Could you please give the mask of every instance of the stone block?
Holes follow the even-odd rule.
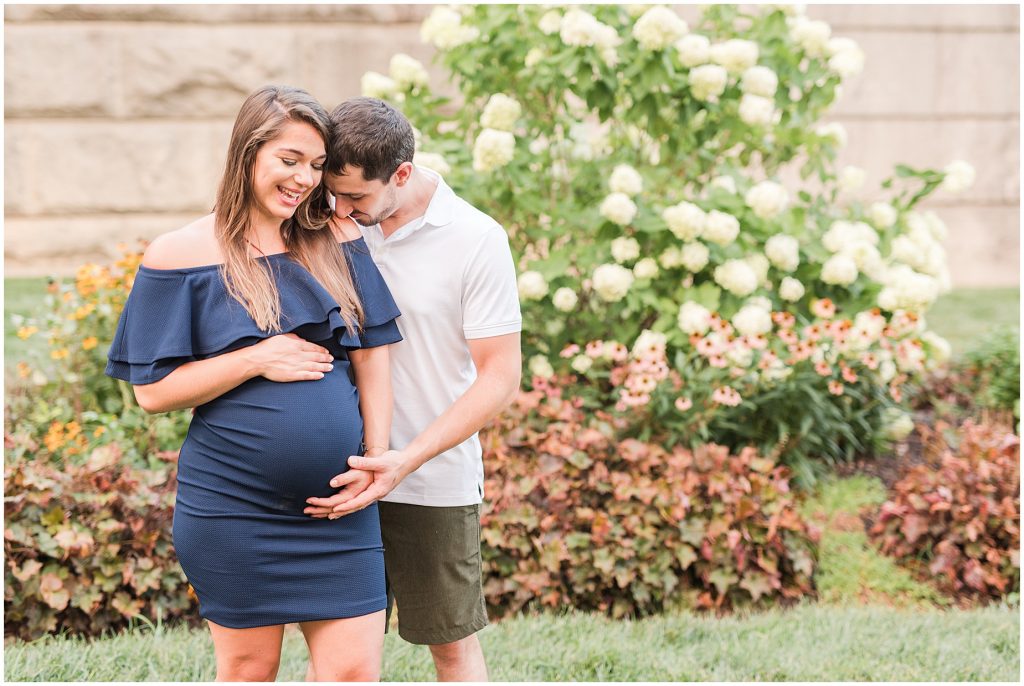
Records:
[[[291,27],[249,24],[237,26],[213,26],[127,27],[124,34],[125,52],[133,57],[125,66],[126,107],[130,116],[145,117],[182,117],[189,118],[228,117],[233,120],[244,98],[256,88],[271,83],[301,86],[301,47],[303,32]]]
[[[1020,252],[1019,207],[958,206],[954,207],[932,207],[948,228],[948,237],[944,244],[947,253],[953,287],[1011,287],[1020,285]]]
[[[310,90],[329,110],[345,98],[361,95],[360,80],[364,72],[371,71],[387,74],[391,57],[397,53],[404,53],[421,61],[430,73],[432,87],[441,90],[449,86],[445,70],[431,64],[436,49],[420,41],[418,30],[408,26],[362,26],[341,24],[322,28],[306,36],[305,49],[306,74],[304,81]]]
[[[197,212],[210,210],[222,168],[232,123],[118,122],[91,121],[48,122],[7,122],[8,139],[18,139],[25,153],[9,160],[17,165],[5,168],[8,179],[23,174],[33,182],[23,203],[19,203],[20,213],[30,216],[130,212]]]
[[[5,117],[25,117],[116,116],[120,109],[123,60],[118,32],[103,27],[74,25],[48,25],[10,26],[5,27]]]
[[[938,52],[937,111],[942,113],[998,115],[1012,115],[1015,120],[1020,110],[1020,32],[984,34],[980,33],[938,34],[940,48]]]
[[[282,3],[269,5],[237,4],[153,4],[147,5],[83,4],[6,5],[4,9],[5,23],[64,21],[90,21],[204,23],[251,23],[258,22],[291,23],[334,21],[372,23],[418,22],[430,13],[432,5],[374,4],[353,5],[339,4],[316,4],[308,5]]]
[[[1019,7],[1011,5],[971,4],[939,5],[847,4],[826,5],[808,5],[806,13],[810,18],[823,20],[830,24],[834,31],[844,31],[870,29],[900,29],[962,31],[966,30],[1019,31]]]
[[[931,120],[907,121],[880,119],[846,121],[839,119],[848,132],[848,146],[840,152],[838,159],[840,165],[852,164],[864,168],[867,173],[865,189],[875,189],[885,176],[891,175],[896,164],[906,164],[911,167],[940,169],[954,159],[964,159],[975,167],[977,174],[974,186],[960,195],[938,191],[934,197],[944,204],[994,204],[1015,205],[1019,203],[1019,123],[1014,120]]]

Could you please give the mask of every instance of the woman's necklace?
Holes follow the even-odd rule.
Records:
[[[259,247],[250,240],[246,239],[250,246],[260,253],[264,258],[268,257]]]

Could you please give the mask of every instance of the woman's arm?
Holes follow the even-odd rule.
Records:
[[[361,414],[364,426],[364,443],[367,453],[376,454],[387,450],[389,446],[389,436],[392,418],[392,406],[393,402],[389,360],[389,346],[383,345],[378,347],[348,350],[355,374],[355,384],[359,393]]]
[[[292,334],[284,334],[271,337],[245,348],[206,359],[183,364],[161,380],[151,384],[133,386],[138,403],[147,412],[154,413],[194,407],[205,403],[260,375],[272,381],[285,382],[320,379],[333,368],[333,358],[326,349]],[[388,383],[389,403],[390,399],[390,383]]]

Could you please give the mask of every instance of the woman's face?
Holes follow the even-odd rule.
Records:
[[[325,143],[315,128],[308,123],[297,121],[288,121],[278,136],[262,145],[256,155],[253,174],[253,193],[256,203],[255,212],[259,218],[279,224],[293,216],[297,208],[320,183],[326,158]]]

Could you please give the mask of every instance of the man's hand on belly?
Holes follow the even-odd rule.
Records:
[[[363,457],[353,456],[348,459],[352,471],[365,471],[372,475],[372,483],[359,495],[342,494],[334,508],[331,518],[335,518],[358,511],[389,494],[408,473],[408,460],[400,451],[391,450],[374,457]]]
[[[358,469],[350,468],[347,472],[338,475],[331,479],[331,486],[341,489],[334,495],[327,498],[312,497],[307,499],[307,503],[310,507],[304,508],[304,513],[316,518],[336,518],[341,515],[332,516],[335,507],[352,499],[366,491],[373,482],[373,476],[370,472]]]

